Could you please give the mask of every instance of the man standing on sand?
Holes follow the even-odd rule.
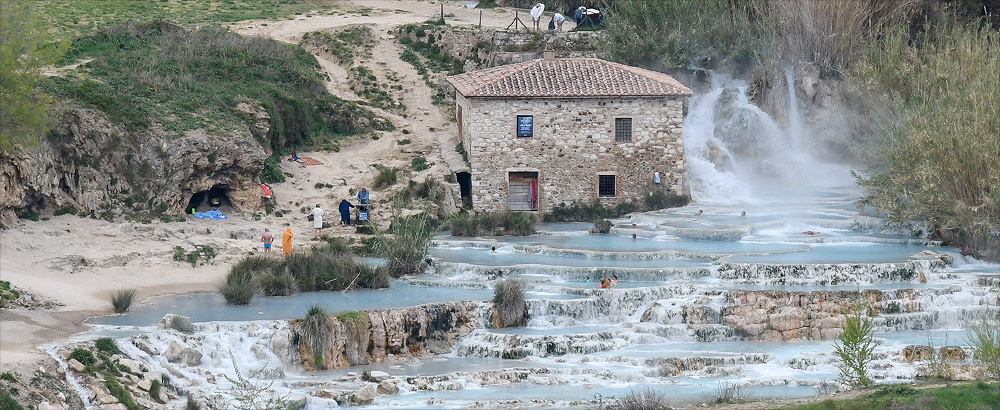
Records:
[[[359,204],[368,204],[370,195],[368,190],[364,187],[362,187],[357,196],[359,201]]]
[[[285,256],[292,255],[292,240],[293,236],[292,231],[290,227],[288,227],[282,236],[282,242],[283,252]]]
[[[323,219],[324,211],[321,209],[320,204],[316,204],[316,207],[312,210],[313,220],[313,224],[315,231],[317,235],[321,234],[323,226]]]
[[[271,245],[273,241],[273,236],[266,227],[262,237],[262,241],[264,244],[264,251],[265,255],[269,255],[271,250]]]

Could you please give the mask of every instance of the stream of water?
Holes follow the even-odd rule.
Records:
[[[162,297],[136,307],[128,315],[94,318],[94,334],[142,341],[128,345],[128,353],[146,360],[154,370],[175,374],[175,385],[202,395],[225,394],[223,375],[234,377],[234,362],[245,369],[264,369],[277,394],[307,394],[309,409],[338,407],[334,400],[317,393],[336,380],[342,386],[367,369],[388,372],[402,389],[399,394],[378,396],[370,408],[429,408],[500,407],[588,408],[597,400],[646,388],[665,394],[673,406],[711,401],[730,385],[747,397],[800,397],[823,393],[838,375],[833,339],[837,326],[822,315],[830,292],[877,291],[879,314],[874,318],[879,343],[872,372],[880,384],[912,380],[919,365],[905,360],[907,345],[965,345],[969,320],[997,303],[1000,266],[968,258],[923,237],[921,226],[889,227],[870,210],[858,210],[854,203],[861,193],[844,165],[815,162],[803,150],[810,138],[791,87],[789,126],[783,128],[747,99],[745,84],[718,76],[711,91],[692,97],[684,128],[694,201],[690,206],[632,215],[615,221],[610,235],[588,235],[589,224],[539,224],[539,234],[520,238],[461,238],[436,236],[429,253],[434,262],[429,274],[393,282],[388,290],[302,294],[281,298],[257,297],[250,307],[227,307],[216,293]],[[333,311],[412,306],[429,302],[491,299],[493,279],[514,276],[528,283],[528,326],[510,329],[479,328],[458,341],[450,353],[428,358],[384,362],[317,373],[302,372],[276,352],[288,335],[286,319],[299,318],[314,303]],[[152,327],[166,312],[187,315],[198,324],[195,336],[184,336]],[[174,342],[202,352],[206,358],[198,367],[167,363],[161,354]],[[613,289],[597,289],[597,280],[615,275],[621,280]],[[802,309],[792,312],[794,297],[807,300]]]

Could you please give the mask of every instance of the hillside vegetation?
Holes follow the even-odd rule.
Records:
[[[263,38],[242,36],[216,26],[187,32],[163,21],[147,24],[120,24],[86,37],[74,39],[63,63],[86,61],[80,68],[60,77],[53,77],[44,85],[47,91],[76,103],[99,108],[115,122],[136,129],[148,128],[154,122],[179,135],[193,129],[205,129],[211,132],[225,132],[240,126],[246,115],[235,108],[238,101],[249,99],[262,105],[269,113],[273,124],[268,141],[259,141],[277,152],[286,146],[301,146],[346,134],[369,130],[390,128],[391,124],[352,102],[346,102],[327,93],[315,57],[300,47]]]
[[[335,13],[342,3],[320,0],[167,0],[145,1],[122,0],[82,1],[36,0],[36,8],[55,35],[65,38],[88,35],[116,24],[164,19],[186,26],[210,23],[234,22],[248,20],[289,18],[296,15],[325,14]]]
[[[1000,126],[1000,37],[996,25],[1000,11],[994,1],[882,0],[846,0],[833,2],[757,0],[734,2],[727,0],[624,0],[611,3],[605,49],[614,60],[656,68],[700,68],[727,71],[748,76],[757,98],[770,89],[783,86],[782,66],[812,65],[819,69],[823,80],[867,95],[864,101],[848,102],[870,123],[857,128],[851,149],[866,160],[857,179],[868,191],[859,204],[870,204],[885,212],[893,220],[924,219],[933,223],[938,237],[978,257],[1000,261],[1000,141],[996,134]]]

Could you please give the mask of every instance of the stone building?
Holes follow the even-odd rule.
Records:
[[[475,71],[447,78],[456,91],[456,112],[460,140],[468,155],[472,175],[458,175],[464,198],[479,210],[511,209],[544,212],[555,205],[598,201],[609,207],[628,200],[640,200],[657,189],[680,195],[689,195],[689,183],[683,148],[682,127],[685,102],[691,91],[669,75],[593,58],[555,58],[547,51],[545,58]],[[658,174],[660,183],[654,183],[654,173]]]

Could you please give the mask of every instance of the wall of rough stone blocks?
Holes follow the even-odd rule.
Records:
[[[456,100],[463,117],[461,121],[461,139],[469,155],[472,171],[472,200],[474,209],[490,211],[507,208],[507,172],[534,171],[539,173],[539,211],[544,212],[561,203],[591,202],[597,199],[607,206],[630,200],[640,201],[653,190],[662,190],[681,195],[691,195],[683,146],[682,131],[684,97],[605,98],[559,99],[548,98],[530,99],[504,99],[468,98],[457,94]],[[598,176],[601,172],[616,174],[616,198],[598,198]],[[632,118],[633,129],[632,142],[615,143],[614,124],[618,117]],[[525,138],[516,137],[516,115],[533,115],[534,136]],[[661,185],[653,184],[654,171],[661,173]]]

